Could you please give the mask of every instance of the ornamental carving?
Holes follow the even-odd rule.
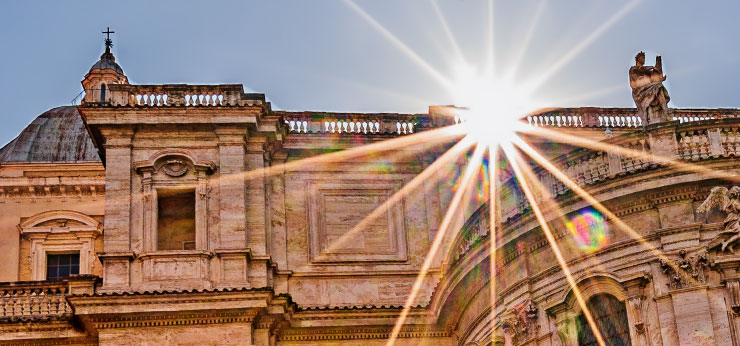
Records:
[[[667,261],[661,258],[661,266],[663,273],[667,275],[669,279],[668,286],[672,289],[677,289],[689,287],[696,285],[703,284],[707,281],[705,272],[709,264],[705,254],[696,254],[689,256],[683,249],[679,253],[680,259],[677,261]]]
[[[724,221],[724,229],[708,244],[707,249],[719,248],[719,252],[729,252],[734,254],[734,247],[740,239],[740,187],[734,186],[730,189],[720,186],[711,188],[709,195],[701,205],[697,208],[697,212],[705,214],[710,212],[716,210],[726,213]]]
[[[504,332],[512,336],[512,339],[515,344],[525,340],[532,336],[535,336],[538,328],[537,322],[538,314],[538,309],[535,303],[530,299],[514,306],[510,311],[514,316],[505,320],[502,325]]]
[[[185,175],[188,171],[189,167],[185,161],[178,159],[172,159],[166,161],[162,168],[165,173],[169,176],[174,177],[179,177]]]

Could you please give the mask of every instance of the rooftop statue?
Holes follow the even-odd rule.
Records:
[[[630,68],[629,72],[630,84],[632,91],[632,95],[638,111],[638,115],[644,120],[644,124],[649,124],[671,120],[668,114],[667,102],[671,101],[667,91],[663,84],[667,77],[663,74],[661,57],[657,55],[655,66],[645,66],[645,52],[639,52],[635,58],[636,64]]]

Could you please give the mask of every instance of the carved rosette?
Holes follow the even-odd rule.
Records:
[[[661,258],[661,266],[663,273],[667,275],[669,279],[668,285],[672,289],[679,289],[689,287],[706,283],[706,276],[705,272],[709,263],[704,253],[689,255],[682,249],[679,253],[680,259],[676,261],[667,261]]]
[[[510,335],[514,344],[518,344],[534,336],[536,336],[539,325],[537,323],[538,313],[538,309],[536,305],[532,300],[529,299],[516,305],[508,311],[512,314],[512,317],[508,318],[502,323],[502,327],[505,333]]]

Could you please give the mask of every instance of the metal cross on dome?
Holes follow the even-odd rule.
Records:
[[[113,30],[112,32],[108,26],[107,29],[107,30],[101,33],[107,34],[105,35],[107,36],[105,40],[106,47],[108,47],[108,48],[112,46],[112,41],[110,38],[110,34],[115,33]]]

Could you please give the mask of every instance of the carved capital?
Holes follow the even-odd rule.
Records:
[[[697,253],[689,256],[683,249],[679,253],[679,259],[675,260],[669,260],[661,259],[660,265],[664,273],[668,276],[669,280],[668,286],[672,289],[679,289],[703,284],[707,281],[705,272],[709,263],[704,253]]]
[[[503,331],[510,336],[514,344],[518,344],[532,337],[536,336],[539,325],[537,324],[538,314],[538,307],[530,298],[510,308],[509,312],[512,317],[506,319],[502,324]]]

